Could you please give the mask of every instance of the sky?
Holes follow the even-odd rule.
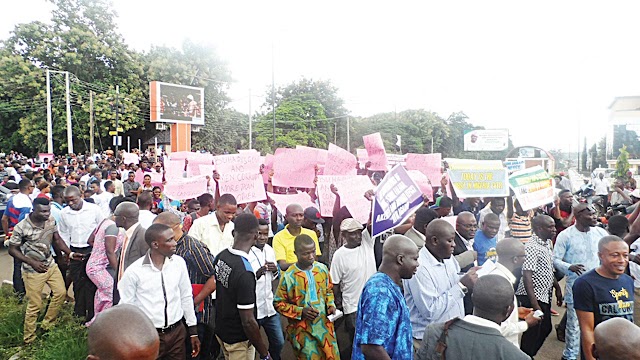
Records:
[[[639,1],[538,1],[529,3],[512,1],[289,1],[241,1],[113,0],[119,30],[129,45],[138,50],[148,50],[151,45],[165,45],[179,48],[185,39],[215,46],[220,56],[227,62],[233,78],[229,94],[237,111],[249,112],[249,90],[253,112],[258,109],[272,80],[272,67],[276,86],[283,86],[303,77],[331,81],[353,117],[422,108],[436,112],[445,119],[451,112],[464,111],[473,125],[494,129],[508,128],[515,146],[533,145],[548,149],[576,150],[586,137],[588,147],[605,135],[609,106],[616,96],[640,95],[640,48],[637,44]],[[4,4],[0,17],[0,38],[6,38],[16,24],[36,20],[47,21],[52,6],[44,0],[22,0]]]

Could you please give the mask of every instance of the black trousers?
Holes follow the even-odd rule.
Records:
[[[75,301],[74,310],[75,315],[85,319],[88,323],[94,316],[94,298],[96,290],[96,286],[88,277],[86,273],[86,265],[88,258],[81,261],[70,260],[69,268],[73,283],[73,288]],[[84,254],[88,254],[92,252],[92,247],[79,248],[71,247],[72,252]]]
[[[538,325],[531,327],[526,331],[523,334],[521,338],[521,344],[520,349],[528,355],[532,357],[535,356],[544,343],[546,339],[552,330],[551,311],[551,305],[540,301],[538,303],[544,314],[542,321]],[[530,308],[531,306],[528,296],[522,296],[520,295],[516,297],[521,306]]]

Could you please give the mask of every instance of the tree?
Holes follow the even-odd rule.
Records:
[[[607,149],[606,141],[606,137],[602,137],[602,139],[598,142],[597,153],[597,157],[596,168],[601,167],[607,167],[606,156],[606,147]]]
[[[614,174],[615,177],[626,177],[629,170],[629,154],[626,148],[626,145],[622,145],[624,146],[619,150],[619,155],[616,162],[616,170]]]
[[[590,171],[594,171],[598,166],[598,158],[597,145],[594,143],[590,149],[589,152],[591,159],[591,166]]]

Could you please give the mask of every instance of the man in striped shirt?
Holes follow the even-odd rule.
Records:
[[[513,201],[511,196],[507,197],[508,203],[508,212],[509,226],[511,237],[520,240],[523,244],[529,241],[532,235],[532,229],[531,224],[532,212],[529,210],[524,212],[521,205],[518,200]]]
[[[5,239],[8,241],[15,226],[31,212],[32,208],[32,202],[29,196],[30,196],[33,191],[34,187],[31,181],[26,179],[20,181],[19,185],[19,193],[12,197],[8,202],[3,216],[1,220],[3,230],[5,234]],[[21,270],[22,262],[14,257],[13,282],[14,291],[15,291],[21,299],[26,293]]]

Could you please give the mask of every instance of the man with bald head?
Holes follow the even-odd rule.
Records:
[[[468,315],[461,319],[457,318],[445,323],[437,323],[429,325],[425,331],[423,345],[417,353],[415,359],[420,360],[445,359],[472,359],[513,360],[530,360],[530,357],[517,348],[500,333],[500,324],[505,321],[515,309],[513,302],[514,293],[513,288],[509,281],[498,275],[486,275],[477,280],[472,296],[474,305],[473,315]],[[446,343],[445,347],[438,343],[442,340]],[[447,334],[443,337],[445,330]]]
[[[121,279],[124,272],[131,264],[145,255],[149,248],[145,240],[145,228],[140,225],[139,221],[139,210],[138,205],[132,202],[127,201],[119,204],[113,213],[116,227],[125,229],[125,236],[121,249],[117,252],[118,260],[118,266],[116,278],[117,282]],[[108,228],[107,232],[114,231]]]
[[[215,270],[213,264],[215,258],[204,244],[183,232],[180,219],[177,215],[170,212],[162,212],[154,219],[153,224],[163,224],[169,226],[172,230],[177,243],[176,248],[176,254],[185,260],[191,284],[193,288],[198,290],[194,300],[196,308],[198,323],[198,332],[202,345],[201,351],[199,357],[203,359],[207,359],[219,353],[219,346],[215,338],[213,317],[215,309],[210,295],[215,291],[216,285],[214,274]],[[187,352],[191,353],[190,342],[187,342]]]
[[[418,268],[418,248],[412,240],[402,235],[392,235],[384,241],[382,262],[377,273],[370,278],[365,285],[358,304],[355,334],[352,351],[352,359],[356,360],[373,359],[411,359],[413,354],[411,324],[409,312],[402,291],[402,279],[411,279]]]
[[[598,241],[609,234],[605,230],[597,226],[596,212],[592,205],[580,204],[572,209],[576,223],[558,234],[554,249],[554,266],[561,272],[566,274],[565,301],[567,305],[566,342],[562,357],[568,360],[576,360],[580,354],[580,330],[574,304],[574,300],[572,288],[576,280],[584,273],[597,267],[600,263],[598,256]]]
[[[556,225],[552,217],[545,215],[538,215],[532,219],[532,229],[534,233],[525,246],[525,260],[522,266],[522,277],[515,294],[522,306],[543,312],[542,320],[538,325],[530,327],[521,337],[521,349],[531,357],[535,356],[552,330],[551,312],[552,298],[552,289],[555,289],[558,307],[562,305],[563,297],[561,289],[554,275],[552,240],[556,234]]]
[[[460,277],[460,267],[457,261],[452,256],[455,245],[455,230],[446,220],[436,219],[427,226],[425,245],[419,252],[419,265],[416,275],[412,278],[404,281],[404,293],[410,313],[414,340],[414,346],[417,350],[421,345],[424,330],[429,324],[448,321],[453,318],[464,316],[463,299],[468,290],[473,288],[474,284],[477,279],[476,268],[472,268],[464,275]]]
[[[612,318],[601,323],[595,327],[594,335],[595,339],[592,349],[593,358],[601,360],[638,359],[640,359],[640,348],[638,345],[640,342],[640,328],[625,319],[617,318]]]
[[[316,232],[302,227],[304,219],[304,209],[298,204],[291,204],[287,206],[285,217],[288,223],[285,228],[276,234],[273,239],[273,246],[278,264],[283,271],[287,270],[289,266],[298,260],[295,254],[294,241],[297,236],[302,234],[310,236],[314,241],[316,245],[316,256],[320,256],[321,253]]]
[[[519,271],[526,257],[524,244],[520,240],[513,238],[505,238],[497,244],[496,249],[498,260],[493,269],[487,274],[497,275],[502,277],[509,281],[515,287],[517,280],[514,271]],[[533,316],[533,311],[529,311],[525,318],[525,321],[519,321],[518,303],[514,294],[513,301],[515,311],[501,324],[501,332],[506,339],[513,343],[516,347],[520,347],[519,340],[519,335],[526,331],[529,327],[537,325],[541,319]]]
[[[150,319],[137,307],[127,304],[121,304],[104,311],[100,314],[89,328],[88,333],[88,342],[89,354],[86,360],[154,360],[158,357],[159,345],[159,336]]]
[[[462,271],[465,272],[473,266],[475,260],[477,260],[477,252],[473,250],[473,246],[471,243],[475,237],[477,229],[477,222],[475,216],[470,212],[465,211],[458,214],[456,221],[456,227],[455,246],[453,254],[460,266]]]

